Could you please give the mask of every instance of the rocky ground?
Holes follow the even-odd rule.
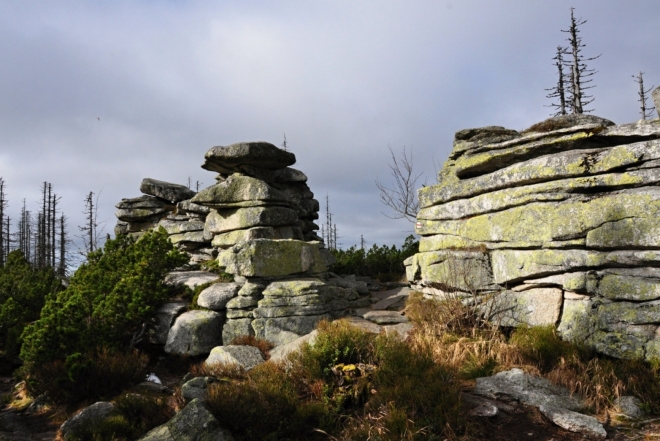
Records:
[[[576,433],[560,428],[543,415],[536,406],[523,404],[524,400],[516,401],[508,401],[493,399],[467,392],[463,397],[466,414],[471,414],[479,433],[473,439],[495,441],[541,440],[545,441],[582,440],[590,438],[580,433]],[[407,334],[411,328],[403,311],[406,299],[410,292],[408,288],[391,284],[382,291],[371,292],[371,307],[356,311],[356,316],[349,318],[352,323],[372,332],[377,332],[383,329],[387,332],[397,331],[401,335]],[[6,407],[0,413],[0,441],[55,440],[59,425],[53,421],[59,419],[50,411],[20,411]],[[622,441],[660,439],[660,420],[650,418],[632,423],[625,423],[610,421],[605,424],[607,431],[607,439]],[[184,363],[170,363],[170,356],[166,359],[154,357],[155,362],[153,370],[166,386],[172,388],[177,385],[192,359]],[[14,380],[9,377],[0,377],[0,395],[14,394]],[[497,408],[496,415],[489,415],[489,409]],[[488,416],[474,416],[479,410]]]

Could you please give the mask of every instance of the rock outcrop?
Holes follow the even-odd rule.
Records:
[[[191,288],[204,283],[214,283],[199,294],[196,306],[208,310],[184,312],[181,308],[162,308],[151,341],[159,343],[166,342],[165,349],[168,353],[192,356],[206,354],[215,346],[230,344],[237,336],[254,335],[278,345],[294,340],[312,331],[320,320],[341,317],[351,310],[369,305],[367,283],[337,277],[327,270],[333,259],[316,233],[319,205],[309,187],[304,173],[290,167],[296,160],[294,154],[263,141],[213,147],[206,153],[203,168],[218,173],[215,184],[196,193],[183,186],[150,179],[144,179],[139,189],[146,195],[124,200],[118,204],[116,233],[140,234],[153,228],[164,227],[175,246],[191,255],[191,264],[217,259],[218,267],[235,278],[230,282],[219,282],[213,273],[181,271],[169,275],[165,282],[172,286],[187,286]],[[165,339],[163,329],[169,328]]]
[[[569,115],[549,119],[522,132],[496,127],[463,130],[456,133],[453,150],[438,177],[438,184],[419,189],[420,209],[415,230],[421,235],[420,252],[406,261],[408,279],[428,296],[474,295],[483,300],[484,312],[503,325],[556,325],[565,338],[587,341],[602,353],[621,358],[660,356],[660,119],[618,126],[605,119],[588,115]]]

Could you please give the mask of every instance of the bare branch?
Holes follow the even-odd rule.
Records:
[[[417,214],[419,210],[419,203],[417,197],[417,182],[423,174],[414,175],[412,148],[408,154],[405,145],[402,156],[398,160],[390,145],[388,146],[391,156],[391,163],[387,163],[390,169],[390,174],[394,179],[394,184],[390,188],[384,184],[378,179],[376,179],[376,185],[380,192],[381,202],[391,208],[396,213],[392,216],[382,213],[386,216],[392,219],[399,219],[404,218],[411,222],[415,222]]]

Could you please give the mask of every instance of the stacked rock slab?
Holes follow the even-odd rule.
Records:
[[[220,173],[216,176],[217,184],[202,191],[193,198],[191,202],[211,208],[204,230],[208,239],[212,237],[214,246],[221,248],[228,248],[238,243],[257,238],[272,239],[320,240],[314,231],[319,229],[314,220],[318,219],[319,204],[306,183],[308,177],[301,171],[288,167],[296,162],[295,155],[266,142],[249,142],[211,148],[206,154],[202,168]]]
[[[438,177],[438,184],[419,189],[420,210],[417,217],[416,232],[421,235],[420,252],[406,261],[408,279],[429,296],[476,296],[483,300],[484,311],[502,325],[556,325],[564,338],[586,341],[602,353],[621,358],[660,357],[660,120],[618,125],[599,117],[584,115],[568,115],[549,119],[522,132],[496,127],[463,130],[456,133],[453,150]]]
[[[307,178],[302,172],[289,167],[295,163],[295,155],[266,142],[253,142],[214,147],[207,152],[203,169],[218,172],[217,184],[199,192],[190,202],[210,208],[204,227],[205,236],[219,251],[218,265],[234,276],[234,283],[238,289],[236,295],[223,303],[222,309],[226,311],[226,322],[223,329],[223,341],[226,345],[238,336],[253,335],[268,340],[277,345],[288,342],[312,331],[321,319],[343,316],[348,308],[361,306],[357,289],[338,286],[326,271],[330,257],[316,233],[319,205],[306,183]],[[200,296],[205,304],[207,295],[203,292]]]
[[[119,210],[115,213],[118,220],[115,230],[115,234],[129,233],[138,236],[151,229],[162,227],[166,230],[172,243],[182,250],[189,252],[193,263],[205,260],[213,259],[215,255],[210,245],[210,240],[205,239],[204,224],[209,208],[192,203],[190,199],[194,197],[197,193],[184,186],[148,178],[144,178],[139,189],[144,195],[136,198],[124,199],[115,207]]]

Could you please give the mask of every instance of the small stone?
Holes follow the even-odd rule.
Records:
[[[591,437],[603,439],[607,437],[607,433],[600,422],[594,417],[582,414],[569,410],[542,404],[539,409],[542,414],[560,427],[573,432],[582,433]]]
[[[315,330],[311,332],[285,344],[280,345],[276,347],[270,351],[270,360],[276,362],[285,360],[288,355],[299,350],[303,344],[307,343],[308,344],[313,345],[319,332]]]
[[[485,417],[489,418],[498,415],[499,411],[498,407],[490,403],[483,403],[470,411],[469,414],[473,416],[481,417]]]
[[[639,398],[632,396],[622,396],[617,398],[614,403],[617,407],[619,411],[625,415],[630,418],[642,418],[645,414],[644,410],[641,407],[643,403]]]
[[[197,304],[201,307],[216,311],[225,309],[228,302],[237,295],[240,288],[236,283],[215,283],[202,291],[197,298]]]
[[[265,361],[261,352],[259,349],[253,346],[239,345],[228,345],[226,346],[219,346],[212,349],[211,352],[205,362],[206,365],[222,364],[229,365],[236,365],[248,371]]]
[[[370,321],[381,325],[390,324],[404,323],[410,320],[399,312],[395,311],[371,311],[364,314],[363,318]]]
[[[209,384],[215,382],[215,379],[211,377],[196,377],[185,382],[181,387],[181,394],[186,402],[192,401],[193,399],[197,399],[204,400],[205,398],[206,392]]]

